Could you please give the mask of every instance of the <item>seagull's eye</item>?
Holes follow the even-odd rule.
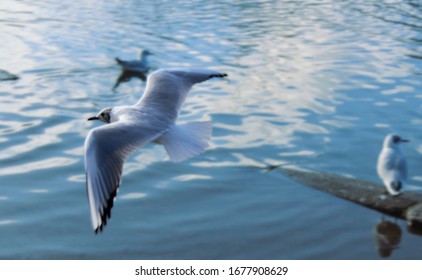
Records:
[[[101,115],[103,118],[105,114],[102,112]]]

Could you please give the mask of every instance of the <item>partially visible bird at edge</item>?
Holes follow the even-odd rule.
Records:
[[[383,182],[387,190],[390,195],[395,196],[399,195],[402,191],[407,181],[407,164],[406,159],[401,150],[401,144],[405,143],[410,141],[399,136],[394,134],[390,134],[385,137],[382,149],[378,157],[377,170],[379,176]]]

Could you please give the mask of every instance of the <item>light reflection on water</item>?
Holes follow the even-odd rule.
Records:
[[[129,1],[85,1],[76,5],[60,1],[7,1],[0,5],[0,30],[2,34],[0,49],[0,68],[19,76],[18,81],[0,81],[0,192],[1,258],[182,258],[365,259],[378,258],[371,231],[379,221],[379,214],[296,184],[275,171],[264,172],[265,164],[299,163],[317,170],[344,174],[376,181],[375,163],[384,135],[394,130],[413,140],[404,150],[409,159],[410,184],[417,186],[420,181],[421,123],[421,5],[414,1],[295,1],[233,1],[229,3],[201,1]],[[217,69],[229,73],[229,78],[222,81],[212,80],[195,87],[183,108],[180,117],[181,121],[212,119],[213,125],[213,141],[210,150],[195,159],[179,164],[169,162],[162,147],[149,144],[131,157],[125,166],[123,181],[110,223],[101,236],[91,234],[84,182],[83,144],[88,131],[96,126],[84,120],[104,107],[132,104],[138,100],[146,83],[135,77],[111,91],[121,73],[113,57],[136,58],[142,48],[154,52],[150,59],[152,69],[167,67],[201,67]],[[392,252],[391,258],[421,258],[422,239],[415,235],[402,233],[400,248]]]

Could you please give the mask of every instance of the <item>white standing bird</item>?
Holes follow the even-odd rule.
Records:
[[[228,75],[214,71],[199,69],[179,69],[175,68],[158,70],[149,76],[144,94],[137,104],[130,106],[122,106],[103,109],[98,115],[88,118],[88,120],[99,120],[108,124],[92,129],[87,136],[85,143],[85,154],[86,186],[93,229],[96,233],[105,226],[110,216],[112,206],[121,180],[122,170],[124,162],[129,155],[146,143],[152,141],[162,144],[173,162],[178,162],[199,154],[205,151],[211,136],[211,122],[193,122],[182,124],[175,123],[179,111],[188,93],[193,85],[215,77],[221,78]]]
[[[392,134],[386,135],[383,145],[383,147],[378,158],[377,169],[378,175],[382,180],[386,188],[390,195],[395,196],[399,195],[407,181],[407,165],[405,156],[402,154],[400,146],[401,143],[409,142],[409,140],[403,139],[399,136]]]

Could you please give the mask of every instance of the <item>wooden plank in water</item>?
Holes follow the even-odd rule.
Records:
[[[302,184],[313,188],[359,204],[389,215],[407,220],[409,224],[418,228],[422,226],[422,194],[411,192],[404,192],[398,196],[394,197],[385,193],[385,187],[381,184],[353,178],[332,174],[286,168],[281,168],[282,172],[287,176],[296,181]]]

